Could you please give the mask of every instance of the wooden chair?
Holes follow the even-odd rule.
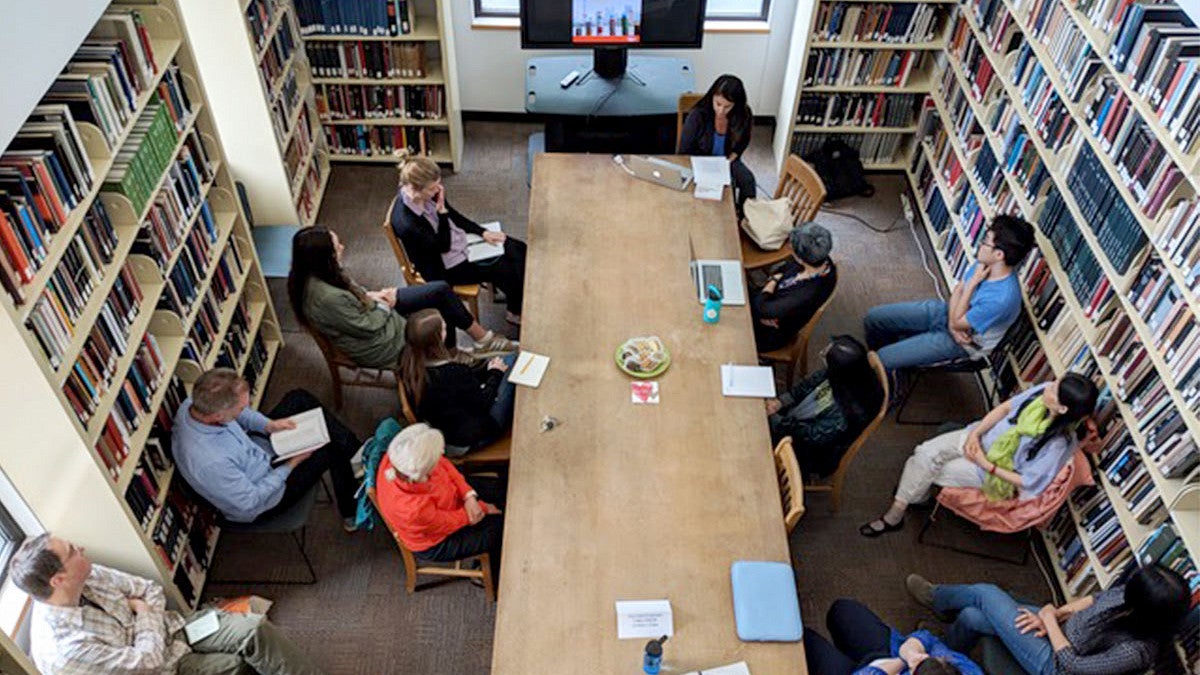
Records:
[[[401,269],[406,285],[414,286],[426,283],[426,282],[411,262],[403,245],[393,230],[390,223],[392,210],[396,204],[394,198],[383,225],[383,229]],[[454,292],[462,301],[466,303],[474,317],[479,318],[478,297],[483,284],[470,284],[452,286]]]
[[[782,502],[782,508],[784,515],[784,522],[787,532],[791,533],[806,510],[804,504],[804,484],[800,468],[793,447],[791,437],[784,437],[773,450],[775,464]]]
[[[306,331],[311,335],[322,353],[329,369],[332,382],[335,408],[341,410],[343,403],[343,386],[355,386],[388,389],[393,389],[398,381],[395,370],[364,367],[359,365],[335,347],[328,337],[316,330],[306,327]],[[349,379],[343,377],[342,370],[349,371]]]
[[[685,92],[679,95],[677,110],[677,120],[676,151],[682,153],[681,143],[683,126],[686,119],[687,115],[696,104],[703,98],[704,94],[695,92]]]
[[[794,154],[787,157],[774,198],[778,199],[786,197],[789,201],[792,226],[801,222],[813,220],[825,198],[826,190],[820,177],[812,166]],[[743,266],[747,269],[755,269],[771,265],[787,258],[792,252],[790,244],[785,242],[784,246],[775,251],[766,251],[758,247],[743,230],[740,230]]]
[[[879,380],[883,393],[880,409],[874,418],[863,430],[843,455],[835,472],[828,478],[828,482],[811,482],[807,485],[807,489],[812,492],[831,492],[831,510],[836,513],[840,505],[841,494],[846,475],[855,457],[878,427],[886,415],[888,408],[889,390],[887,373],[876,353],[873,351],[868,354],[869,361]]]
[[[463,468],[507,464],[511,457],[511,434],[507,434],[500,439],[485,447],[462,456],[448,459],[454,464]],[[408,399],[404,383],[398,383],[397,390],[401,405],[401,412],[406,424],[414,424],[419,421]]]
[[[785,366],[786,387],[790,387],[793,382],[797,361],[800,365],[800,371],[802,375],[808,375],[808,349],[811,336],[826,310],[830,307],[836,291],[836,286],[835,289],[788,345],[773,351],[759,353],[759,360],[768,362],[772,365],[779,363]]]
[[[421,590],[452,581],[455,578],[477,578],[482,580],[485,594],[489,602],[494,602],[496,598],[495,589],[490,566],[490,555],[486,552],[450,563],[418,562],[415,556],[407,547],[385,519],[381,518],[387,527],[400,551],[405,569],[405,584],[407,593],[411,596],[417,589],[417,576],[422,575],[444,577],[439,581],[422,584]],[[375,487],[366,490],[371,503],[379,510]],[[478,569],[468,569],[464,564],[473,561],[478,561]]]

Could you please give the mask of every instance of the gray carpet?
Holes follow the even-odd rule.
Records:
[[[254,592],[276,600],[270,616],[329,673],[484,674],[489,670],[495,612],[479,588],[455,582],[409,596],[404,593],[400,556],[385,531],[343,535],[331,505],[318,504],[309,527],[309,548],[320,580],[315,586],[209,586],[208,597]],[[912,570],[945,582],[993,581],[1031,598],[1049,598],[1048,587],[1032,561],[1023,568],[921,545],[915,540],[926,513],[913,512],[905,531],[877,540],[862,539],[855,530],[887,505],[905,459],[933,427],[898,426],[889,418],[857,459],[847,481],[840,513],[831,514],[827,495],[809,495],[808,510],[791,539],[805,623],[824,632],[823,615],[839,596],[865,600],[886,620],[907,631],[931,616],[906,598],[903,577]],[[896,224],[896,230],[881,235],[848,217],[823,212],[817,219],[833,231],[840,278],[836,304],[827,313],[812,342],[812,363],[830,334],[861,334],[861,316],[873,304],[931,296],[935,284],[922,269],[919,248],[904,221],[897,222],[902,178],[875,175],[876,195],[870,199],[847,199],[832,206],[883,229]],[[528,206],[525,141],[536,125],[468,122],[463,170],[446,178],[449,199],[461,211],[479,220],[500,220],[508,233],[524,236]],[[353,277],[370,288],[396,284],[400,273],[379,225],[395,189],[396,172],[390,167],[340,165],[334,170],[319,220],[338,231],[346,245],[346,264]],[[331,406],[332,395],[326,367],[311,339],[297,329],[281,282],[270,282],[287,343],[273,373],[266,398],[269,407],[291,388],[304,387]],[[284,537],[249,538],[235,534],[224,539],[214,573],[223,578],[249,574],[279,579],[301,576],[304,570],[293,544]],[[913,415],[965,421],[984,413],[982,398],[966,375],[923,382],[911,406]],[[341,417],[360,435],[370,434],[379,418],[399,413],[395,396],[383,390],[347,389]],[[770,156],[770,128],[759,128],[746,159],[764,190],[773,191],[776,180]],[[503,306],[482,302],[483,323],[518,334],[503,321]],[[1012,547],[976,537],[969,529],[956,537],[1007,554]]]

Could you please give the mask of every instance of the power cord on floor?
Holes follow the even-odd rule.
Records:
[[[896,230],[905,219],[901,217],[897,217],[887,228],[878,228],[872,225],[866,220],[855,214],[835,210],[823,205],[820,209],[823,212],[851,219],[860,223],[864,226],[873,231],[880,234],[886,234]]]

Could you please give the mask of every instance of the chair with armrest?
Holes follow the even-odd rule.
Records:
[[[682,139],[682,133],[685,121],[688,114],[695,105],[703,98],[704,94],[695,92],[685,92],[679,95],[677,110],[677,130],[675,147],[678,152],[682,153],[681,143]]]
[[[785,382],[787,387],[792,387],[797,363],[799,363],[801,375],[805,377],[808,373],[808,348],[811,337],[816,327],[826,310],[830,307],[836,291],[836,287],[828,298],[818,309],[803,328],[797,333],[789,344],[779,349],[767,352],[759,352],[759,361],[765,361],[773,365],[777,363],[783,364],[785,369]]]
[[[390,224],[392,209],[395,205],[394,199],[390,208],[387,217],[383,223],[383,229],[400,267],[405,283],[409,286],[414,286],[426,283],[409,258],[403,244],[396,235]],[[478,298],[481,290],[487,284],[468,284],[452,286],[454,292],[462,301],[466,303],[473,316],[478,320],[479,316]]]
[[[868,353],[868,359],[879,380],[883,395],[879,411],[872,420],[860,433],[841,458],[837,468],[827,482],[810,482],[807,486],[808,490],[814,492],[831,492],[831,511],[838,512],[843,486],[848,470],[856,456],[879,426],[887,413],[889,393],[887,373],[874,350]]]
[[[825,186],[814,168],[795,154],[790,154],[786,160],[774,198],[788,198],[792,226],[799,223],[813,220],[824,200],[826,193]],[[740,230],[743,266],[747,269],[755,269],[768,266],[784,260],[793,253],[790,244],[786,242],[780,249],[773,251],[762,250],[744,231]]]
[[[503,437],[484,447],[461,456],[448,459],[457,466],[465,468],[507,464],[511,457],[511,433],[506,433]],[[407,424],[414,424],[419,421],[409,400],[404,384],[400,382],[397,387],[402,416]]]
[[[394,387],[397,380],[395,371],[390,369],[373,368],[360,366],[334,346],[329,338],[316,329],[304,327],[317,344],[326,362],[331,376],[335,408],[341,410],[343,403],[343,386],[353,386],[390,389]],[[349,379],[343,377],[342,370],[349,371]]]
[[[804,503],[804,483],[798,462],[793,447],[791,437],[785,437],[776,446],[773,451],[784,516],[784,522],[787,532],[791,533],[806,510]]]
[[[439,581],[422,584],[420,590],[449,582],[455,579],[481,579],[487,599],[494,602],[496,598],[490,563],[490,555],[486,552],[458,560],[451,563],[439,563],[422,561],[419,565],[413,552],[409,550],[387,520],[381,517],[398,548],[401,554],[405,570],[405,584],[407,593],[411,595],[418,589],[417,582],[418,575],[437,576],[443,578]],[[379,508],[375,487],[367,488],[367,495],[376,511],[383,515]],[[478,569],[472,569],[463,564],[478,560]]]

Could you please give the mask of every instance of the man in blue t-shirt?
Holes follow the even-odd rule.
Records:
[[[1021,291],[1015,270],[1034,246],[1034,230],[1027,221],[1003,214],[995,218],[989,227],[977,251],[977,263],[963,280],[956,285],[948,302],[932,299],[877,306],[869,310],[864,320],[866,339],[871,349],[876,350],[883,364],[889,371],[962,359],[986,358],[1021,312]]]

